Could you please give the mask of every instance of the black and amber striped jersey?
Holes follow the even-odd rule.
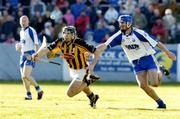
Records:
[[[69,67],[73,69],[79,69],[86,68],[88,65],[87,57],[86,54],[87,52],[94,53],[96,49],[93,45],[90,45],[86,43],[86,42],[81,39],[77,38],[70,42],[67,42],[67,41],[63,39],[65,38],[62,38],[58,39],[49,45],[48,48],[51,52],[55,53],[60,52],[62,52],[62,54],[71,54],[75,57],[72,59],[66,59],[67,62]]]

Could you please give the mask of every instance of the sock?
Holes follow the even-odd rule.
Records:
[[[164,104],[164,102],[160,99],[156,100],[156,101],[159,106],[163,106]]]
[[[94,94],[93,91],[91,94],[87,96],[90,100],[93,98]]]
[[[40,86],[36,86],[35,88],[37,92],[40,92],[41,91]]]
[[[31,98],[32,97],[31,92],[28,91],[26,94],[27,96]]]
[[[83,81],[87,84],[88,87],[90,84],[90,83],[87,79],[88,74],[85,74],[84,79],[83,77]]]

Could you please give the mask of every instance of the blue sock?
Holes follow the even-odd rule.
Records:
[[[163,106],[164,104],[164,102],[160,99],[156,100],[156,101],[159,106]]]
[[[32,93],[28,91],[27,93],[26,93],[28,97],[32,97],[31,94]]]
[[[35,87],[36,91],[40,91],[40,86],[37,86]]]

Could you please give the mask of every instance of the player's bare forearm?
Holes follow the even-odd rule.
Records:
[[[31,58],[32,58],[33,61],[38,61],[40,57],[44,56],[45,55],[49,52],[49,49],[46,47],[45,47],[41,49],[37,51],[37,52],[33,54]]]
[[[49,49],[46,47],[43,48],[35,53],[39,56],[37,57],[41,57],[45,55],[49,52]]]
[[[94,67],[96,64],[99,58],[101,53],[103,52],[106,47],[106,45],[104,44],[100,44],[100,45],[96,47],[96,51],[94,53],[94,57],[92,61],[92,62],[89,67],[91,73],[93,71]]]
[[[95,65],[97,61],[98,60],[101,53],[105,50],[107,46],[105,44],[101,44],[96,47],[96,51],[94,53],[94,58],[92,62],[92,64],[94,64]]]
[[[99,45],[95,48],[97,48],[99,53],[101,53],[107,48],[106,43],[105,45],[104,43]]]
[[[169,51],[166,47],[165,45],[160,42],[158,42],[157,47],[163,51],[163,52],[168,53]]]
[[[158,42],[157,47],[160,49],[164,52],[165,52],[165,53],[170,59],[175,60],[176,60],[176,58],[175,54],[174,54],[167,49],[165,45],[160,42]]]

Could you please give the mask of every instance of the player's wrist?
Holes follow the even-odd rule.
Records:
[[[34,53],[31,58],[33,61],[37,61],[39,56],[39,54],[38,53]]]

